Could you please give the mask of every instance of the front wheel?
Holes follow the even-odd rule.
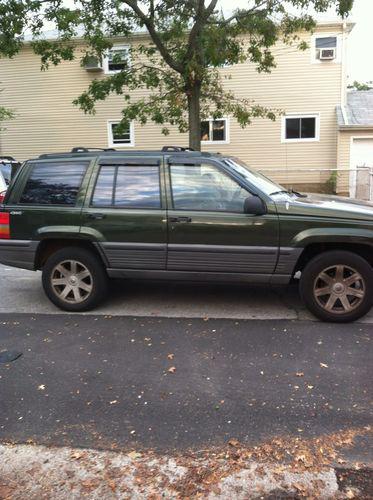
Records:
[[[330,251],[318,255],[308,263],[302,272],[300,283],[300,292],[303,300],[307,307],[315,316],[324,321],[344,323],[357,320],[369,311],[373,303],[373,269],[365,259],[351,252],[343,251]]]
[[[60,308],[67,311],[84,311],[92,309],[100,303],[105,297],[107,290],[107,285],[108,279],[104,267],[98,258],[91,252],[83,248],[69,247],[57,251],[48,258],[42,270],[42,281],[44,290],[49,299]]]

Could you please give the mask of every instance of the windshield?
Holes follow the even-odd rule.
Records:
[[[249,182],[255,186],[260,190],[267,195],[270,195],[276,192],[288,192],[285,188],[278,184],[272,181],[262,174],[256,171],[251,170],[244,162],[236,158],[225,158],[224,161],[227,164],[232,168],[242,177]]]

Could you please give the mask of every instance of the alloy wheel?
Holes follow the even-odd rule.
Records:
[[[328,312],[335,314],[345,314],[357,309],[364,299],[366,291],[365,282],[361,274],[351,267],[344,265],[335,265],[327,268],[320,272],[314,282],[313,293],[318,305]]]
[[[93,288],[93,278],[91,273],[85,265],[78,261],[74,260],[66,260],[56,265],[52,271],[51,276],[51,281],[52,289],[59,299],[69,303],[80,303],[86,300],[92,292]]]

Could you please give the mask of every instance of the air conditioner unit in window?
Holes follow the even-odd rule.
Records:
[[[84,63],[84,68],[88,71],[102,71],[103,69],[101,61],[97,57],[91,56],[92,57],[87,57]]]
[[[334,48],[324,48],[320,49],[320,57],[319,55],[320,60],[331,60],[335,59],[336,55],[336,49]]]

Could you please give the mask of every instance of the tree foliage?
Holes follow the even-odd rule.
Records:
[[[101,59],[112,46],[114,38],[135,36],[139,43],[132,44],[131,63],[120,73],[93,80],[89,87],[74,103],[87,113],[94,113],[96,102],[106,99],[109,94],[123,95],[122,124],[136,118],[143,124],[150,120],[162,126],[165,133],[169,124],[177,126],[180,131],[189,130],[190,146],[200,148],[200,119],[208,116],[219,117],[227,114],[233,116],[243,128],[255,117],[275,119],[277,111],[262,106],[248,97],[244,99],[236,97],[228,88],[219,70],[222,66],[251,61],[259,72],[270,72],[276,64],[271,50],[278,40],[295,44],[301,49],[307,48],[297,34],[301,30],[311,31],[316,24],[309,12],[310,7],[318,14],[334,6],[338,15],[344,16],[352,9],[353,0],[248,0],[247,7],[226,15],[219,7],[218,0],[74,0],[71,7],[67,7],[63,0],[0,0],[0,55],[12,57],[21,49],[26,31],[33,36],[32,48],[41,58],[42,69],[77,57],[79,46],[74,38],[81,37],[86,45],[80,56],[82,64],[92,56]],[[58,34],[56,41],[42,38],[47,23],[53,23]],[[141,88],[148,89],[147,97],[134,101],[132,91]],[[149,36],[149,43],[137,35],[145,31]]]
[[[1,123],[5,121],[14,118],[14,112],[11,110],[3,106],[0,106],[0,131],[1,129]],[[0,88],[0,92],[2,91]]]
[[[365,91],[369,90],[373,90],[373,82],[360,82],[355,80],[353,83],[348,85],[348,88],[352,90]]]

